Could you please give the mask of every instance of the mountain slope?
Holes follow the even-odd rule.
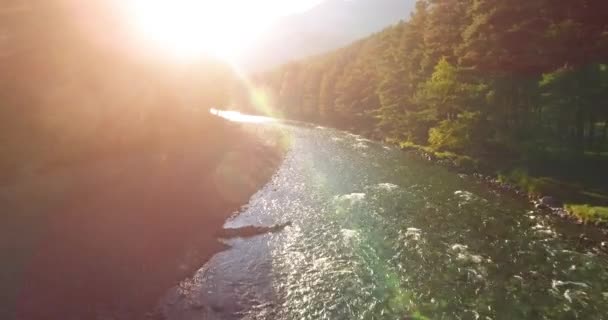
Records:
[[[263,70],[296,59],[334,49],[345,45],[355,40],[380,30],[387,26],[395,23],[408,17],[415,4],[415,0],[329,0],[307,12],[287,17],[277,23],[270,34],[262,38],[243,60],[242,66],[250,70]]]

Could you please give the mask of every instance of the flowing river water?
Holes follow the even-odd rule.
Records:
[[[523,200],[493,191],[478,180],[417,159],[398,150],[348,133],[326,128],[280,123],[266,123],[288,131],[293,143],[282,166],[270,182],[255,195],[241,212],[226,223],[226,227],[265,226],[291,222],[283,231],[244,239],[240,238],[229,240],[231,248],[216,255],[191,278],[184,281],[165,296],[161,311],[167,319],[501,319],[608,319],[608,257],[599,244],[582,243],[579,237],[581,227],[535,211]]]

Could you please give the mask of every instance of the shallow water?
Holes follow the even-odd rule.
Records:
[[[271,182],[258,192],[240,214],[227,222],[227,226],[264,225],[292,222],[291,226],[278,233],[228,241],[232,248],[215,256],[190,279],[184,281],[165,297],[162,309],[167,319],[409,319],[417,317],[435,319],[608,319],[608,258],[596,247],[580,243],[578,226],[565,225],[556,218],[535,212],[522,200],[494,192],[476,180],[408,156],[399,151],[354,135],[325,128],[299,126],[273,123],[291,132],[293,145],[284,163]]]

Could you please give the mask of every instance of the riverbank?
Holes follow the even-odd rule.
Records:
[[[9,304],[1,313],[3,319],[97,319],[144,319],[166,289],[193,273],[213,255],[226,247],[215,239],[226,219],[248,201],[249,197],[268,181],[282,160],[285,149],[282,133],[270,130],[248,130],[227,124],[225,131],[183,144],[174,144],[146,152],[138,152],[100,161],[67,166],[18,180],[16,184],[3,186],[1,196],[10,219],[2,242],[11,246],[1,261],[10,261],[3,266],[2,299]]]
[[[525,197],[539,208],[549,210],[578,224],[591,224],[608,229],[608,191],[596,185],[585,185],[579,182],[568,181],[555,175],[539,176],[532,176],[528,174],[527,170],[516,167],[501,167],[483,160],[447,152],[439,152],[429,147],[406,143],[402,143],[398,146],[403,150],[414,153],[427,160],[453,169],[462,173],[474,174],[493,187]],[[572,166],[564,165],[562,170],[575,170]],[[597,165],[591,164],[591,171]],[[586,167],[585,163],[578,166]]]
[[[311,122],[362,135],[369,139],[389,144],[397,147],[404,151],[412,153],[423,159],[451,169],[460,173],[470,174],[476,176],[490,187],[499,190],[515,194],[522,197],[531,202],[540,209],[544,209],[577,224],[594,225],[608,231],[608,187],[602,178],[608,175],[604,165],[608,159],[606,154],[586,154],[580,157],[572,159],[560,156],[546,159],[536,159],[535,164],[525,163],[518,163],[504,159],[482,159],[446,151],[439,151],[427,146],[381,138],[372,132],[367,132],[353,128],[335,127],[330,124]],[[549,207],[540,200],[547,197],[558,201],[558,206],[553,203]],[[535,167],[536,174],[530,174],[526,166]],[[307,123],[294,119],[284,119],[288,121],[295,121],[300,124]],[[562,163],[564,158],[571,161]]]

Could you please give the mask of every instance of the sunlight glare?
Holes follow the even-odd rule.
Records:
[[[263,116],[259,116],[243,114],[238,111],[228,111],[220,110],[212,108],[210,111],[211,114],[218,116],[230,121],[244,123],[255,123],[259,124],[275,122],[277,120],[272,118]]]
[[[134,28],[145,40],[156,48],[181,58],[195,58],[202,55],[211,55],[228,60],[238,57],[244,50],[282,16],[307,10],[318,4],[322,0],[260,0],[256,1],[246,0],[129,0],[124,2],[119,2],[126,10],[126,16]]]

